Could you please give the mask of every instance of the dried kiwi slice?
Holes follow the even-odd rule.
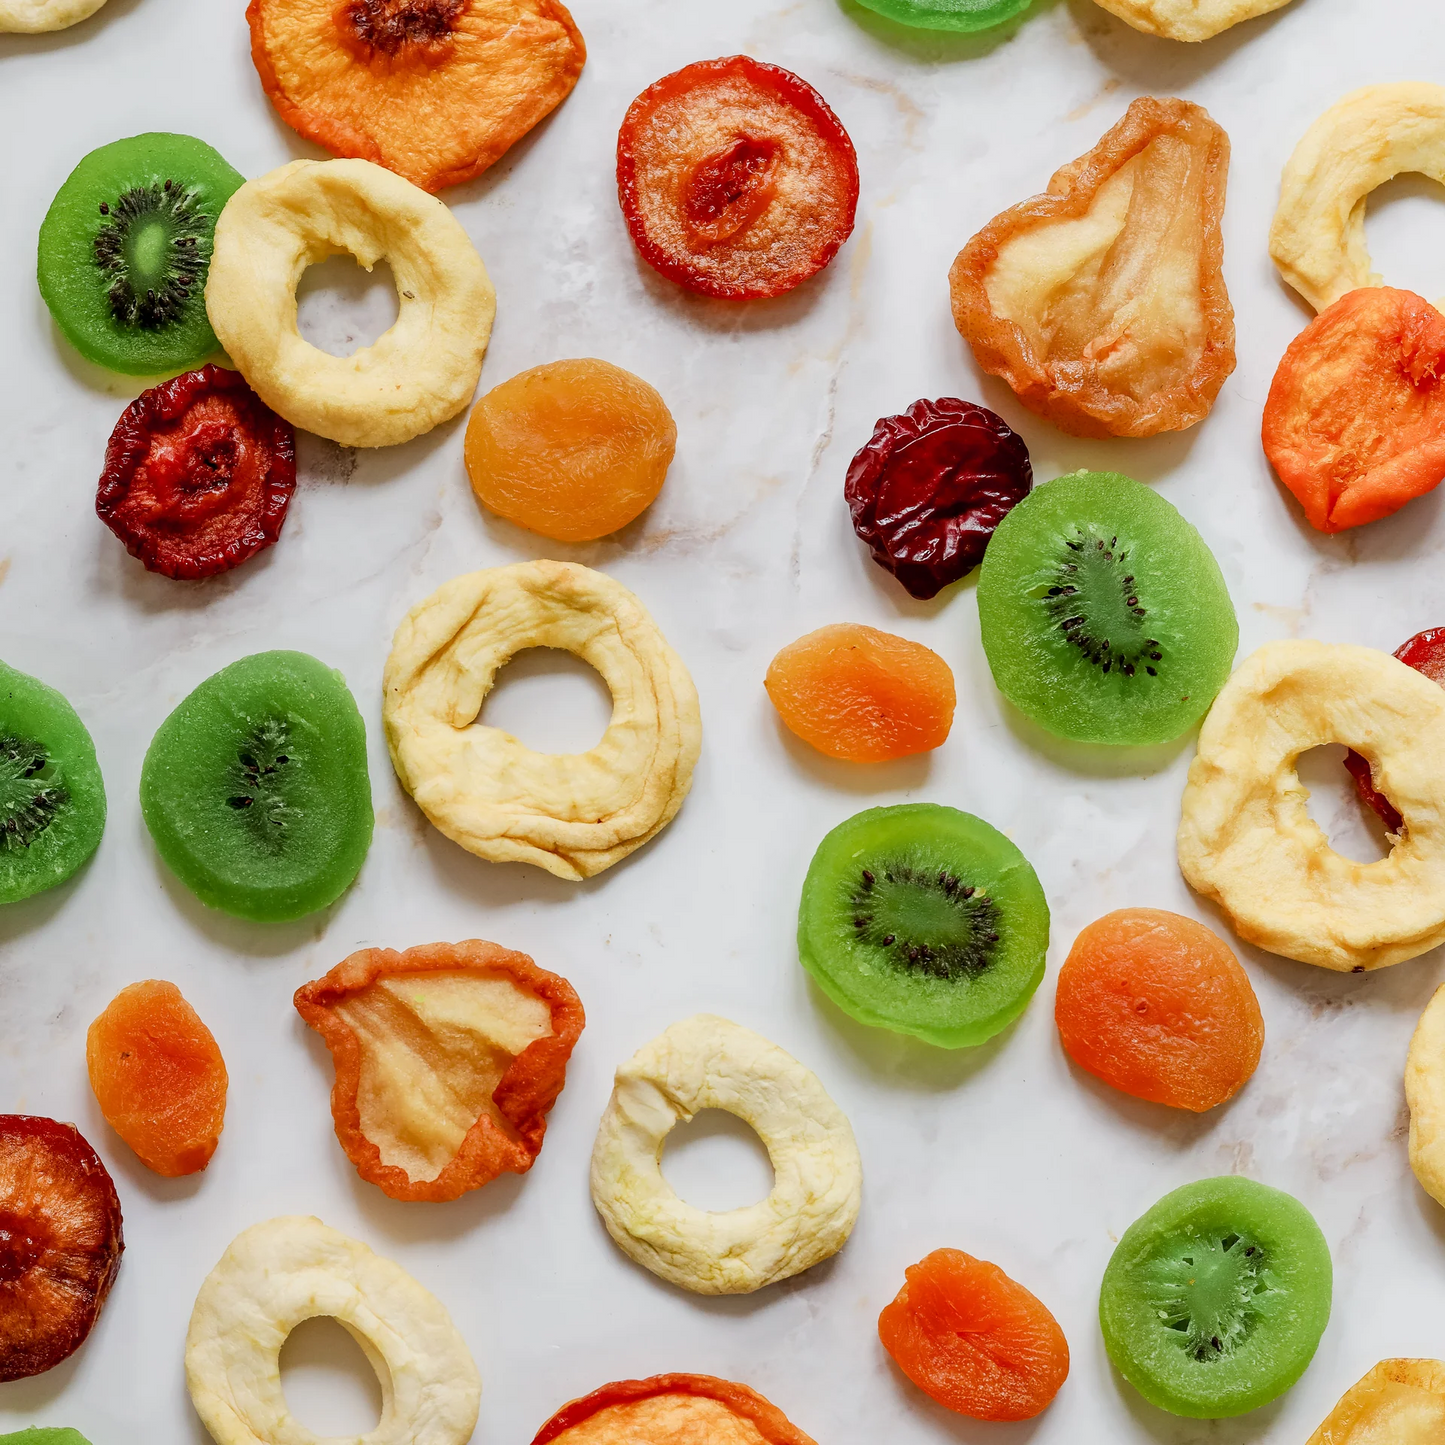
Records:
[[[93,742],[76,712],[57,690],[0,662],[0,904],[18,901],[64,882],[88,860],[99,844],[106,818],[106,796]]]
[[[996,685],[1011,702],[1049,731],[1076,741],[1129,745],[1159,744],[1178,737],[1201,718],[1229,675],[1239,640],[1236,615],[1218,564],[1198,533],[1166,499],[1123,475],[1080,471],[1043,485],[1015,506],[1000,524],[983,559],[977,596],[983,644]]]
[[[77,350],[94,363],[125,374],[154,375],[192,369],[221,348],[207,318],[204,294],[216,221],[228,199],[245,181],[213,148],[189,136],[151,132],[103,146],[83,158],[54,198],[39,232],[38,286],[57,324]]]
[[[174,872],[205,904],[251,920],[283,922],[331,905],[353,881],[369,849],[374,823],[362,717],[341,675],[303,652],[275,651],[242,658],[201,683],[167,718],[151,743],[143,765],[140,794],[143,816],[160,854]]]
[[[1311,1361],[1330,1316],[1333,1266],[1327,1244],[1312,1216],[1293,1196],[1244,1178],[1233,1176],[1198,1181],[1169,1193],[1125,1232],[1107,1266],[1100,1297],[1100,1320],[1107,1351],[1117,1370],[1153,1405],[1180,1416],[1209,1420],[1236,1416],[1267,1404],[1295,1383]]]
[[[982,1044],[1023,1012],[1044,975],[1050,912],[1035,872],[1013,843],[980,818],[939,804],[908,804],[860,812],[830,832],[816,851],[802,891],[798,937],[801,962],[831,999],[860,1022],[914,1035],[944,1048]]]

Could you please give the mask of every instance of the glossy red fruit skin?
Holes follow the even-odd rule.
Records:
[[[870,441],[854,457],[846,477],[845,494],[857,536],[870,547],[874,560],[897,578],[911,596],[925,601],[978,566],[1001,519],[1032,489],[1033,474],[1026,444],[1000,416],[979,405],[953,397],[934,401],[918,400],[904,414],[881,418]]]
[[[123,413],[111,435],[96,500],[96,513],[147,569],[177,580],[197,580],[226,572],[277,541],[297,482],[294,428],[266,407],[238,373],[210,364],[145,391]]]
[[[98,1156],[74,1126],[43,1117],[0,1115],[0,1382],[41,1374],[62,1362],[84,1342],[93,1327],[116,1276],[124,1246],[120,1203],[112,1179]]]

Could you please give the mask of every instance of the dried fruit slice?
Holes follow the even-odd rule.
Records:
[[[820,94],[794,73],[741,55],[690,65],[652,84],[630,106],[619,133],[617,171],[620,204],[633,240],[644,260],[662,275],[699,294],[734,300],[774,297],[791,290],[827,265],[853,230],[859,190],[857,159],[850,137]]]
[[[477,939],[461,943],[416,946],[401,953],[380,948],[359,951],[295,994],[296,1010],[324,1038],[337,1070],[331,1105],[338,1139],[360,1175],[394,1199],[444,1201],[483,1186],[503,1172],[526,1173],[542,1148],[548,1114],[564,1084],[567,1062],[585,1023],[582,1005],[567,980],[539,968],[528,956]]]
[[[1095,0],[1098,4],[1141,32],[1185,42],[1199,42],[1211,38],[1240,23],[1280,8],[1290,0]]]
[[[1200,1113],[1230,1099],[1253,1075],[1262,1053],[1264,1022],[1250,981],[1227,944],[1209,929],[1191,919],[1164,910],[1138,908],[1112,911],[1079,934],[1059,975],[1055,1014],[1064,1048],[1078,1065],[1126,1094]]]
[[[870,547],[875,562],[893,574],[913,597],[926,600],[977,567],[1000,520],[1032,489],[1033,477],[1027,446],[998,415],[979,405],[954,398],[915,402],[904,415],[881,418],[869,443],[856,454],[847,473],[845,493],[857,536]]]
[[[340,0],[251,0],[247,10],[252,42],[252,57],[264,89],[282,118],[302,135],[338,156],[375,161],[430,192],[468,180],[484,171],[569,96],[587,59],[584,42],[568,10],[557,0]]]
[[[263,404],[238,373],[209,364],[142,393],[123,413],[110,438],[96,501],[97,514],[147,569],[175,579],[193,580],[226,572],[277,541],[296,483],[295,430]]]
[[[1342,1397],[1331,1413],[1310,1438],[1306,1445],[1438,1445],[1445,1437],[1445,1362],[1425,1359],[1389,1359],[1376,1365]]]
[[[1193,426],[1207,415],[1235,363],[1233,312],[1223,276],[1221,230],[1229,156],[1229,138],[1201,107],[1181,100],[1146,97],[1133,101],[1124,117],[1089,153],[1056,172],[1045,192],[999,215],[969,241],[955,261],[950,276],[954,320],[982,369],[1005,380],[1027,407],[1074,435],[1143,437]]]
[[[641,378],[599,359],[563,360],[530,369],[493,388],[475,406],[466,433],[466,465],[477,500],[497,514],[552,539],[571,542],[593,540],[621,529],[642,513],[658,495],[675,452],[676,426],[660,394]]]
[[[149,979],[123,989],[88,1029],[86,1051],[90,1083],[107,1122],[148,1168],[165,1177],[181,1177],[205,1169],[215,1151],[224,1122],[228,1076],[216,1039],[173,983]]]
[[[997,1266],[955,1249],[938,1249],[906,1270],[906,1284],[879,1317],[880,1342],[911,1381],[946,1408],[968,1417],[991,1421],[1017,1421],[1035,1418],[1052,1402],[1068,1376],[1070,1361],[1067,1340],[1049,1309]]]
[[[81,1346],[95,1324],[119,1268],[123,1245],[121,1209],[112,1179],[95,1152],[73,1126],[42,1117],[0,1115],[0,1382],[30,1377],[55,1367]]]
[[[645,1379],[611,1383],[563,1407],[539,1430],[531,1445],[703,1445],[815,1445],[811,1438],[795,1427],[775,1406],[746,1386],[708,1376],[669,1373]]]
[[[938,748],[948,738],[956,700],[953,675],[946,662],[924,645],[859,624],[841,624],[818,629],[779,651],[768,669],[764,687],[783,721],[792,732],[827,756],[862,763],[887,761]]]
[[[911,27],[942,31],[975,32],[991,28],[1022,13],[1032,0],[859,0],[865,7],[900,23]]]
[[[33,1427],[17,1432],[0,1435],[0,1445],[90,1445],[89,1441],[76,1430],[66,1428],[48,1427]]]

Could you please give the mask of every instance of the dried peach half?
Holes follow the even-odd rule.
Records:
[[[1429,1359],[1396,1358],[1380,1362],[1347,1392],[1309,1440],[1306,1445],[1438,1445],[1445,1437],[1445,1363]]]
[[[568,10],[555,0],[249,0],[253,60],[268,96],[288,125],[337,156],[370,160],[433,192],[478,176],[567,97],[582,71],[586,56],[584,41]]]
[[[299,1014],[323,1037],[336,1067],[331,1109],[339,1142],[362,1177],[398,1200],[446,1201],[484,1185],[504,1172],[526,1173],[542,1147],[548,1113],[564,1085],[567,1062],[586,1021],[580,1001],[566,979],[541,969],[527,956],[478,939],[455,944],[419,945],[404,952],[368,948],[351,955],[322,978],[299,988],[294,999]]]

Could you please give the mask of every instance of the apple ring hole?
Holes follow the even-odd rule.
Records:
[[[611,723],[614,710],[613,695],[601,675],[585,660],[561,648],[533,647],[519,651],[498,673],[477,721],[506,732],[532,751],[552,755],[581,754],[597,747]]]
[[[293,1417],[322,1440],[365,1437],[380,1426],[384,1404],[382,1386],[378,1373],[357,1340],[334,1318],[320,1315],[301,1322],[288,1337],[280,1351],[279,1364],[284,1399]]]
[[[1431,178],[1418,173],[1404,173],[1378,187],[1368,196],[1365,223],[1367,246],[1374,270],[1390,279],[1389,284],[1408,289],[1428,298],[1445,295],[1445,192],[1445,188]]]
[[[297,290],[297,327],[304,341],[334,357],[347,358],[378,341],[398,320],[400,303],[391,268],[383,258],[367,273],[352,255],[340,252],[310,266],[303,275]]]
[[[1392,852],[1392,843],[1381,821],[1373,811],[1361,802],[1352,779],[1345,766],[1346,748],[1343,744],[1331,743],[1309,749],[1296,759],[1296,772],[1302,785],[1308,790],[1307,810],[1312,819],[1325,835],[1332,849],[1343,857],[1364,864],[1379,862]]]
[[[775,1174],[766,1146],[753,1128],[738,1116],[720,1108],[700,1110],[691,1120],[679,1122],[666,1137],[661,1165],[666,1182],[685,1203],[710,1212],[726,1212],[752,1206],[766,1199],[774,1190]]]

